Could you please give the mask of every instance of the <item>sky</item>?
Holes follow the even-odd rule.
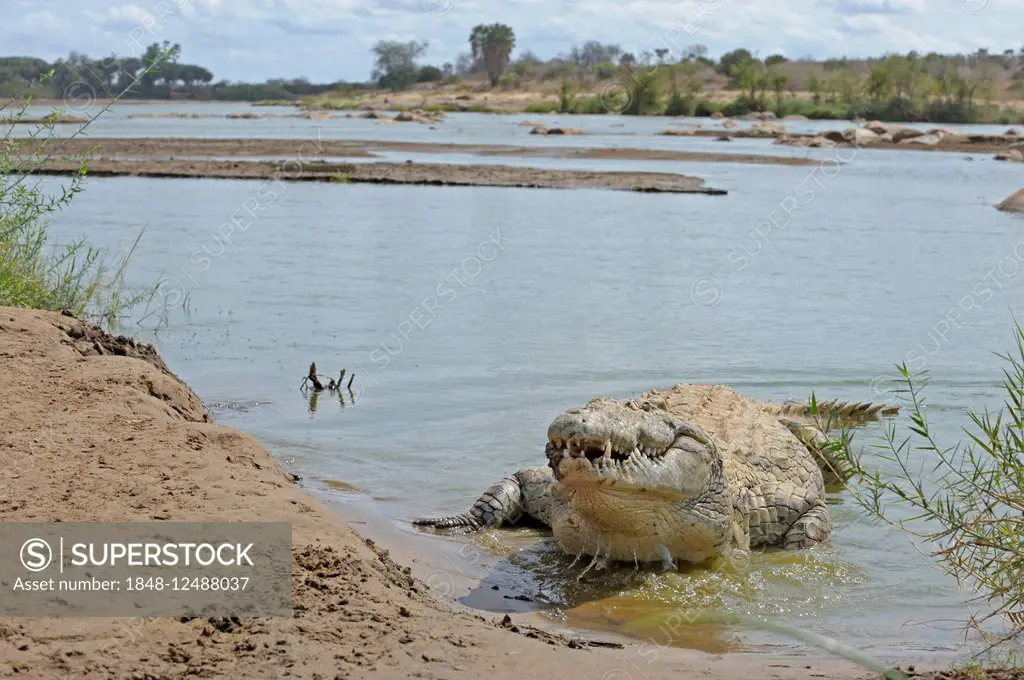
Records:
[[[554,57],[587,40],[615,43],[630,53],[667,47],[674,55],[697,43],[707,46],[712,57],[741,46],[765,56],[779,53],[791,58],[859,57],[906,51],[971,52],[983,47],[995,52],[1024,47],[1024,0],[139,0],[135,2],[92,0],[0,0],[0,54],[42,57],[51,61],[73,50],[95,57],[140,55],[147,44],[166,40],[182,45],[181,61],[206,66],[218,79],[258,81],[274,78],[305,77],[315,82],[368,80],[373,64],[371,49],[376,40],[427,40],[429,47],[421,62],[441,64],[468,50],[468,34],[476,24],[500,22],[510,25],[516,34],[516,53],[529,49],[542,58]]]

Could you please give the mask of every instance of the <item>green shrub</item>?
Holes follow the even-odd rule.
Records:
[[[694,115],[700,117],[708,117],[716,113],[722,113],[723,105],[708,99],[702,99],[697,102]]]
[[[81,183],[87,172],[86,158],[73,159],[80,163],[80,169],[58,195],[46,194],[38,182],[28,180],[34,172],[60,154],[61,148],[52,122],[44,122],[31,132],[31,139],[20,139],[7,136],[0,141],[0,305],[57,311],[68,310],[77,315],[110,328],[116,327],[125,311],[152,298],[156,291],[131,292],[125,285],[124,273],[133,248],[112,263],[106,253],[87,243],[84,238],[62,246],[52,243],[47,230],[49,216],[68,207],[73,197],[81,191]],[[12,101],[0,107],[0,117],[9,121],[25,119],[30,100],[18,109],[13,109]],[[96,116],[94,116],[71,137],[80,135]],[[58,114],[54,110],[49,121],[56,120]]]
[[[524,113],[545,114],[557,113],[559,109],[559,102],[544,101],[533,103],[525,107]]]
[[[577,99],[574,106],[573,113],[584,114],[606,114],[610,112],[608,106],[602,101],[600,97],[589,97],[581,99]]]
[[[741,96],[736,99],[726,104],[722,107],[721,111],[725,116],[730,117],[741,116],[753,112],[761,111],[761,107],[759,102],[746,96]]]
[[[654,115],[660,113],[663,109],[661,98],[661,80],[656,70],[638,70],[630,68],[625,68],[620,80],[624,85],[629,100],[621,112],[626,115]]]
[[[913,377],[905,364],[897,365],[898,376],[893,379],[896,393],[909,412],[909,436],[897,438],[895,423],[888,427],[879,457],[890,464],[887,473],[866,471],[859,455],[854,453],[851,436],[844,431],[835,444],[844,461],[856,472],[849,488],[862,509],[928,545],[923,549],[938,559],[943,569],[956,579],[964,592],[975,592],[991,609],[987,613],[969,616],[969,624],[995,645],[1024,631],[1019,625],[1007,636],[984,630],[984,623],[1005,613],[1024,613],[1024,580],[1020,579],[1024,549],[1024,351],[1024,329],[1016,325],[1016,353],[999,355],[1004,362],[1002,388],[1005,395],[1004,407],[997,414],[970,412],[971,426],[963,429],[968,439],[946,447],[936,439],[927,420],[923,388],[928,382],[927,373],[919,379]],[[909,519],[895,518],[886,505],[890,503],[909,510]],[[919,466],[911,457],[916,450],[928,456]]]
[[[690,117],[695,115],[698,105],[698,98],[692,95],[684,95],[678,92],[673,92],[667,104],[663,113],[666,116],[685,116]]]
[[[606,61],[596,65],[594,68],[594,72],[599,80],[607,80],[614,77],[617,69],[615,65],[610,61]]]

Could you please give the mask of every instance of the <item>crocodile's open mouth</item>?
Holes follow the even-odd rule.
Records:
[[[679,499],[688,498],[700,492],[713,474],[714,446],[705,433],[651,404],[630,401],[624,404],[608,398],[593,399],[584,407],[567,409],[549,424],[546,452],[554,476],[565,489],[591,489],[619,496],[624,495]]]
[[[546,452],[550,465],[557,476],[564,460],[579,460],[581,464],[574,467],[578,469],[587,467],[582,461],[587,461],[592,468],[600,469],[620,467],[631,462],[636,463],[642,459],[646,462],[654,462],[662,458],[668,451],[669,447],[659,448],[651,446],[645,447],[639,445],[617,444],[610,438],[599,439],[582,437],[563,438],[555,437],[547,443]]]

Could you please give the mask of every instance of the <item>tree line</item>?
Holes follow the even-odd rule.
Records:
[[[123,98],[154,99],[204,99],[256,101],[270,99],[293,99],[346,87],[361,87],[342,82],[314,84],[303,78],[269,80],[262,83],[229,82],[225,79],[214,83],[214,73],[202,66],[181,61],[181,45],[165,42],[151,44],[140,57],[111,57],[98,59],[76,52],[50,63],[43,59],[22,56],[0,57],[0,97],[59,99],[87,95],[100,98],[117,96],[123,92]]]
[[[737,48],[711,60],[707,47],[698,43],[676,51],[663,46],[637,52],[626,51],[616,44],[588,41],[544,62],[528,50],[513,58],[515,32],[504,24],[475,26],[469,37],[470,51],[439,67],[417,65],[417,61],[426,51],[427,43],[380,42],[373,48],[378,61],[372,76],[379,86],[397,90],[433,80],[452,82],[485,78],[493,88],[542,90],[544,81],[558,81],[558,102],[546,101],[527,107],[528,112],[605,113],[687,115],[741,115],[756,111],[773,111],[779,116],[799,114],[814,118],[850,119],[858,116],[890,120],[952,122],[1022,122],[1024,111],[1000,106],[1001,99],[1024,99],[1024,48],[993,53],[984,48],[970,54],[892,53],[869,59],[790,59],[778,53],[763,58],[746,48]],[[593,94],[611,82],[618,86],[603,96]],[[732,92],[732,100],[722,100],[723,92]]]
[[[203,66],[182,62],[180,44],[151,44],[141,57],[94,59],[77,52],[51,63],[28,57],[0,58],[0,96],[16,97],[30,95],[57,98],[88,88],[100,96],[117,94],[131,84],[127,97],[241,100],[293,100],[322,93],[380,88],[397,91],[420,84],[477,81],[508,90],[544,89],[544,81],[556,81],[559,101],[536,103],[528,111],[688,115],[706,115],[718,111],[728,116],[770,110],[779,115],[802,114],[814,118],[847,119],[858,116],[891,120],[924,120],[950,122],[1017,122],[1022,114],[999,106],[1000,99],[1024,99],[1024,48],[991,53],[985,48],[970,54],[888,54],[874,59],[790,59],[778,53],[763,58],[748,48],[736,48],[713,60],[701,43],[671,50],[667,45],[631,52],[616,44],[589,40],[545,61],[526,49],[513,56],[517,43],[514,30],[505,23],[478,24],[468,32],[465,52],[442,64],[421,63],[430,43],[426,41],[380,41],[372,47],[374,63],[368,82],[312,83],[303,78],[269,80],[262,83],[214,82],[214,74]],[[594,96],[604,83],[620,85],[615,96]],[[722,92],[730,92],[733,99],[723,101]]]

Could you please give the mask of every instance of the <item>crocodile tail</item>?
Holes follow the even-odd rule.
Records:
[[[897,415],[899,410],[897,406],[867,402],[852,402],[832,400],[817,403],[813,406],[808,403],[789,401],[779,404],[771,404],[770,408],[775,415],[840,426],[845,425],[856,425],[877,420],[882,417]]]
[[[419,526],[428,526],[437,529],[464,529],[470,531],[476,531],[489,527],[514,524],[522,516],[522,494],[520,482],[515,475],[510,475],[489,487],[472,506],[467,512],[447,517],[414,519],[413,524]]]

